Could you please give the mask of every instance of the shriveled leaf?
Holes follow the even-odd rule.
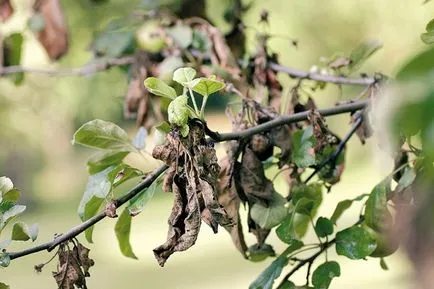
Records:
[[[335,225],[337,221],[347,209],[349,209],[354,201],[359,201],[363,199],[364,197],[369,196],[368,194],[364,194],[354,199],[347,199],[339,202],[336,207],[330,219]]]
[[[148,77],[144,82],[145,87],[152,93],[159,96],[165,97],[171,99],[175,99],[177,96],[176,91],[171,87],[161,80],[157,78],[153,77]]]
[[[292,160],[297,166],[301,168],[305,168],[315,164],[315,157],[313,129],[312,126],[308,126],[305,130],[299,130],[294,133],[292,137]]]
[[[275,191],[267,207],[262,204],[258,203],[254,204],[251,209],[251,216],[254,221],[262,228],[266,229],[270,229],[278,225],[287,215],[287,210],[285,206],[285,199],[281,195],[276,192]]]
[[[72,140],[73,144],[80,144],[88,147],[106,150],[111,150],[121,152],[128,152],[137,150],[134,147],[129,141],[127,133],[121,128],[114,123],[102,120],[97,119],[88,122],[82,126],[75,132]]]
[[[181,127],[187,124],[189,115],[190,115],[189,110],[187,106],[188,98],[186,95],[181,95],[175,99],[169,104],[168,109],[168,119],[170,123],[177,125]]]
[[[162,189],[162,182],[163,178],[159,177],[147,188],[143,190],[139,193],[132,199],[131,199],[130,203],[127,208],[128,208],[129,213],[131,216],[135,216],[142,212],[144,208],[147,204],[153,197],[156,193],[163,192]]]
[[[102,171],[93,175],[89,176],[88,182],[84,193],[79,205],[78,212],[80,217],[84,222],[85,207],[86,209],[87,204],[91,201],[92,197],[96,197],[102,199],[106,198],[111,189],[111,183],[107,175],[113,170],[113,167],[110,167]]]
[[[192,42],[193,36],[193,32],[191,28],[189,26],[185,25],[178,25],[171,28],[166,29],[166,30],[168,34],[174,41],[176,45],[183,49],[187,48]]]
[[[338,255],[342,255],[347,257],[351,259],[361,259],[366,257],[370,255],[376,249],[377,245],[375,240],[363,227],[355,226],[351,227],[337,233],[336,236],[336,251]]]
[[[22,56],[23,44],[23,38],[22,34],[18,33],[13,33],[3,40],[3,46],[4,51],[3,56],[3,66],[13,66],[20,65]],[[24,73],[20,72],[21,73],[16,73],[11,76],[10,75],[16,86],[22,83],[24,79]]]
[[[196,74],[196,70],[192,68],[188,67],[182,67],[184,68],[179,68],[174,71],[173,76],[173,80],[177,82],[186,87],[190,87],[191,89],[190,85],[192,84],[191,81],[195,78]]]
[[[319,217],[315,225],[315,228],[314,228],[316,232],[319,237],[325,237],[332,234],[333,232],[333,222],[328,219],[328,218],[323,217]]]
[[[60,0],[40,0],[35,2],[34,7],[34,12],[42,15],[44,19],[44,28],[36,34],[39,41],[45,49],[51,60],[56,60],[63,56],[68,50],[68,30]]]
[[[288,260],[286,257],[280,256],[269,265],[258,277],[249,287],[249,289],[272,289],[275,279],[277,279],[280,275],[282,271],[283,267],[284,267],[288,264]]]
[[[102,151],[95,154],[89,159],[87,163],[88,169],[89,174],[94,174],[100,172],[109,167],[117,165],[121,163],[123,159],[127,156],[129,152],[120,151]]]
[[[340,267],[338,263],[334,261],[330,261],[325,263],[324,263],[317,267],[313,273],[312,276],[312,284],[314,285],[315,289],[325,289],[329,288],[330,285],[333,278],[341,276],[340,275]]]
[[[369,40],[363,42],[352,51],[350,55],[350,63],[349,67],[351,71],[354,71],[361,67],[366,60],[382,47],[382,43],[379,42],[374,40]]]
[[[259,262],[264,260],[268,257],[273,257],[277,255],[271,245],[267,244],[254,244],[248,248],[249,256],[249,260],[253,262]]]
[[[224,88],[225,84],[222,82],[215,79],[211,77],[207,78],[200,78],[199,82],[195,84],[195,85],[192,90],[204,96],[208,96]]]
[[[13,184],[10,178],[3,176],[1,177],[0,178],[0,194],[4,194],[3,195],[13,189]]]
[[[133,30],[127,27],[128,23],[127,23],[122,19],[115,19],[110,21],[106,27],[95,35],[91,47],[95,54],[99,56],[120,57],[126,54],[130,53],[134,51],[135,43],[135,35]]]
[[[130,258],[137,259],[136,255],[134,254],[131,246],[130,241],[131,222],[132,218],[130,214],[128,209],[126,208],[119,217],[115,226],[115,231],[116,235],[119,245],[119,247],[123,255]]]
[[[365,212],[364,216],[366,225],[377,231],[381,231],[387,226],[386,222],[389,215],[390,214],[387,208],[387,194],[391,191],[390,186],[391,178],[387,178],[377,185],[376,185],[370,194],[365,207]]]
[[[146,144],[147,132],[146,130],[142,125],[137,132],[135,137],[133,141],[134,146],[138,149],[144,149]]]

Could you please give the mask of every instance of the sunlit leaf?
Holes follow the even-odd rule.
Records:
[[[83,125],[74,133],[73,140],[73,144],[78,144],[94,148],[106,150],[120,151],[127,152],[136,150],[133,145],[129,141],[127,133],[121,128],[114,123],[102,120],[97,119],[88,122]]]
[[[0,233],[8,223],[9,222],[15,217],[24,212],[26,208],[26,206],[22,205],[12,205],[8,210],[4,211],[2,215],[0,217]]]
[[[120,164],[124,158],[128,155],[129,152],[109,151],[100,151],[95,154],[89,159],[87,163],[88,169],[89,174],[94,174],[102,171],[111,166],[114,166]]]
[[[192,69],[194,68],[187,67],[183,67],[176,70],[175,69],[173,76],[173,80],[177,82],[186,87],[188,87],[192,88],[192,82],[196,75],[196,70]]]
[[[204,96],[208,96],[224,88],[226,86],[223,82],[216,80],[212,78],[200,78],[200,79],[195,85],[192,90]]]
[[[171,99],[175,99],[177,96],[175,89],[166,84],[165,82],[157,78],[153,77],[148,77],[144,82],[145,87],[149,90],[148,91],[156,95],[164,97]]]
[[[116,223],[115,227],[115,231],[116,235],[119,245],[119,247],[123,255],[130,258],[137,259],[136,255],[133,253],[130,241],[131,222],[132,218],[128,210],[128,208],[125,208],[121,215],[119,217]]]
[[[336,236],[336,251],[338,255],[343,255],[351,259],[361,259],[366,257],[370,255],[376,249],[377,245],[375,240],[363,227],[355,226],[351,227],[337,233]]]
[[[0,194],[4,194],[13,189],[13,184],[10,178],[3,176],[1,177],[0,178]]]
[[[181,127],[187,124],[188,118],[190,114],[187,106],[188,98],[186,95],[181,95],[175,99],[169,104],[168,109],[168,119],[170,123],[175,124]]]

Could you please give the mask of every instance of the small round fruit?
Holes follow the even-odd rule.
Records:
[[[164,37],[163,33],[158,21],[153,20],[149,20],[142,25],[136,32],[136,38],[139,48],[151,53],[157,53],[166,47],[166,41]]]

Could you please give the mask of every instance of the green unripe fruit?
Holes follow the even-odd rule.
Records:
[[[140,49],[144,50],[151,53],[157,53],[166,47],[166,41],[161,28],[158,21],[153,20],[149,20],[142,25],[136,32],[136,37],[137,43]]]

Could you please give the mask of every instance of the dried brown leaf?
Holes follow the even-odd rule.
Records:
[[[43,30],[37,33],[37,37],[41,44],[42,44],[51,60],[56,60],[63,56],[68,50],[68,30],[63,10],[60,3],[60,0],[37,0],[34,5],[34,11],[40,13],[44,18],[45,24]]]

